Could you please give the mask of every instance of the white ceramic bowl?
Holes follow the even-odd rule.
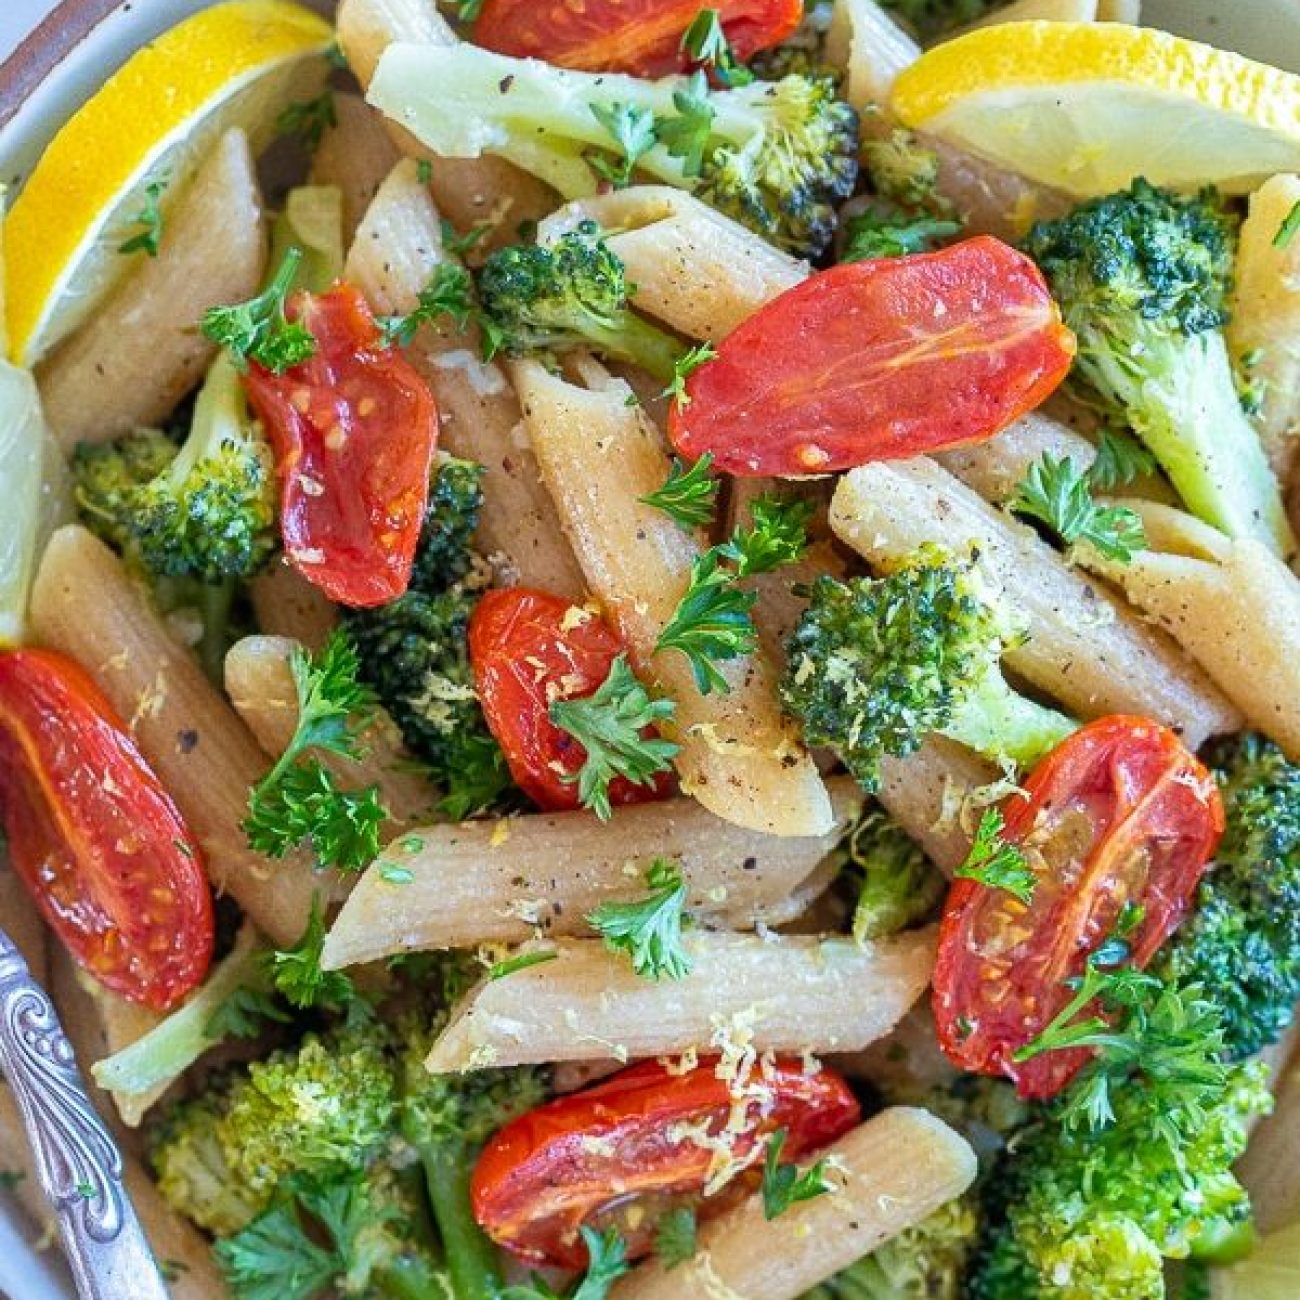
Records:
[[[0,68],[0,180],[17,185],[61,124],[130,54],[162,31],[215,0],[55,0],[52,13]],[[1144,22],[1300,71],[1300,0],[1143,0]],[[0,1200],[0,1296],[15,1300],[72,1300],[73,1292],[60,1262],[36,1251],[31,1243],[31,1228],[14,1209]],[[334,8],[330,0],[304,0],[324,13]]]

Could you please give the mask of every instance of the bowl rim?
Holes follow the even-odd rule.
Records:
[[[55,71],[73,49],[91,35],[96,27],[122,4],[122,0],[61,0],[0,65],[0,129],[9,123],[42,83]]]

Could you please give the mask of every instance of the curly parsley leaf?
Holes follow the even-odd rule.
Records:
[[[587,1272],[568,1296],[568,1300],[605,1300],[615,1282],[629,1271],[625,1243],[616,1230],[610,1229],[601,1234],[586,1225],[579,1230],[587,1247],[589,1260]],[[501,1293],[501,1300],[562,1300],[553,1288],[541,1277],[535,1275],[530,1283],[506,1287]]]
[[[699,176],[703,168],[704,155],[712,135],[716,109],[710,101],[707,80],[703,72],[696,72],[684,87],[672,92],[676,115],[659,119],[656,127],[658,139],[671,155],[682,160],[682,174],[688,178]]]
[[[781,1164],[781,1156],[787,1137],[786,1129],[778,1129],[770,1138],[767,1145],[762,1180],[762,1197],[765,1217],[769,1222],[783,1214],[794,1204],[814,1199],[833,1190],[826,1176],[826,1160],[820,1160],[805,1170],[801,1170],[793,1163]]]
[[[288,249],[272,281],[262,293],[242,303],[209,308],[201,321],[201,331],[208,339],[227,349],[238,367],[244,371],[252,360],[278,375],[315,355],[316,340],[302,323],[288,321],[285,312],[285,302],[303,255],[301,250],[295,247]]]
[[[559,954],[554,951],[549,950],[522,953],[510,958],[495,963],[489,968],[488,975],[489,980],[495,981],[537,965],[548,963],[557,959]]]
[[[654,699],[633,673],[624,654],[616,657],[604,682],[590,697],[553,701],[548,712],[551,722],[579,742],[587,753],[578,774],[564,778],[578,785],[580,802],[604,821],[613,814],[608,791],[612,781],[621,777],[636,785],[651,786],[658,775],[668,770],[680,746],[657,735],[644,735],[645,730],[673,717],[676,703],[668,699]]]
[[[142,251],[152,258],[158,258],[163,230],[163,215],[160,208],[160,200],[168,184],[168,178],[162,177],[145,185],[145,201],[141,210],[129,223],[142,229],[121,243],[117,251],[123,255]]]
[[[808,547],[808,526],[815,510],[812,501],[795,498],[784,500],[768,493],[754,500],[750,507],[752,526],[748,529],[738,528],[730,540],[721,547],[722,555],[735,564],[735,576],[741,578],[768,572],[802,559]]]
[[[302,1009],[324,1006],[337,1008],[347,1006],[356,998],[356,991],[351,978],[341,971],[323,971],[321,962],[326,936],[326,929],[318,895],[314,896],[306,929],[297,944],[290,949],[274,951],[268,955],[268,968],[276,990],[294,1007]]]
[[[902,256],[930,251],[940,243],[961,233],[961,226],[958,222],[925,214],[913,215],[893,205],[879,203],[851,218],[845,227],[845,246],[839,260],[843,263]]]
[[[465,330],[476,314],[471,276],[464,267],[444,263],[436,267],[429,281],[419,293],[416,307],[408,314],[382,316],[377,319],[384,345],[409,347],[421,325],[435,323],[444,317],[449,318],[458,330]]]
[[[689,1206],[679,1206],[665,1213],[658,1225],[655,1240],[655,1254],[664,1269],[669,1271],[693,1258],[697,1251],[697,1221],[695,1213]]]
[[[617,188],[623,188],[630,184],[633,172],[640,158],[654,148],[658,142],[656,132],[656,118],[650,109],[629,104],[616,102],[607,106],[595,103],[589,106],[593,115],[613,140],[618,150],[617,157],[611,158],[602,153],[594,152],[587,155],[587,162],[597,174]]]
[[[656,650],[676,649],[686,657],[691,666],[697,688],[706,696],[715,689],[725,694],[731,687],[717,664],[752,653],[758,642],[751,615],[757,595],[738,586],[734,571],[723,566],[724,554],[717,546],[705,552],[692,566],[688,588],[672,618],[658,639]]]
[[[694,371],[717,356],[717,350],[711,342],[704,342],[688,349],[676,359],[674,366],[674,375],[672,380],[660,395],[676,402],[679,408],[684,408],[689,405],[692,399],[686,387],[687,380]]]
[[[1031,903],[1036,883],[1036,876],[1019,848],[1003,839],[1004,818],[998,809],[986,809],[982,816],[970,850],[965,860],[954,872],[955,877],[974,880],[986,886],[1007,892],[1025,904]]]
[[[1017,514],[1038,519],[1070,546],[1080,542],[1089,543],[1102,557],[1126,563],[1147,546],[1141,517],[1128,507],[1100,505],[1093,499],[1089,475],[1079,471],[1069,456],[1058,458],[1045,451],[1039,460],[1029,467],[1009,503],[1009,508]]]
[[[291,102],[281,111],[276,120],[276,127],[280,134],[297,137],[312,149],[318,147],[326,130],[337,125],[337,114],[333,91],[327,90],[311,100]]]
[[[1156,461],[1150,452],[1132,435],[1111,429],[1103,429],[1095,460],[1087,475],[1092,485],[1103,492],[1115,490],[1132,482],[1136,479],[1156,472]]]
[[[492,233],[493,225],[489,222],[477,224],[464,233],[458,232],[454,225],[445,218],[441,218],[442,245],[445,251],[452,256],[463,258]],[[432,174],[431,164],[427,160],[423,160],[429,167],[429,174],[424,176],[421,183],[428,184]]]
[[[683,460],[674,456],[669,474],[661,488],[639,499],[644,503],[659,509],[685,528],[692,529],[710,524],[715,516],[721,481],[712,474],[713,456],[706,452],[688,468]]]
[[[650,893],[644,898],[626,903],[606,902],[587,916],[588,922],[602,937],[609,950],[628,954],[636,973],[652,980],[684,978],[690,971],[693,963],[683,947],[682,939],[687,888],[679,867],[665,860],[656,859],[645,874]]]
[[[754,74],[736,58],[722,26],[720,10],[713,8],[706,8],[700,10],[682,37],[680,47],[689,63],[711,69],[719,84],[729,88],[747,85],[753,82]]]

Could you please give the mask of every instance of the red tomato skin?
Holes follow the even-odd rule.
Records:
[[[1060,888],[1060,873],[1039,860],[1038,882],[1029,912],[1010,895],[969,879],[955,879],[944,908],[933,987],[933,1006],[940,1043],[947,1057],[965,1071],[1010,1077],[1023,1099],[1047,1099],[1058,1093],[1093,1055],[1089,1049],[1049,1052],[1019,1063],[1012,1057],[1056,1016],[1072,995],[1063,981],[1081,974],[1091,953],[1110,936],[1123,905],[1130,900],[1143,906],[1144,918],[1129,939],[1133,965],[1143,969],[1187,914],[1202,874],[1225,828],[1222,800],[1212,776],[1171,731],[1143,718],[1114,715],[1090,723],[1055,749],[1004,804],[1004,840],[1021,846],[1067,815],[1085,815],[1093,828],[1087,856],[1071,855],[1068,863],[1079,873],[1073,887]],[[1031,933],[992,958],[992,945],[1013,924]]]
[[[558,66],[579,70],[624,72],[642,76],[660,77],[689,67],[681,47],[681,39],[702,8],[695,0],[585,0],[582,4],[553,0],[488,0],[473,27],[473,42],[503,54],[541,59]],[[741,61],[788,38],[798,28],[803,16],[802,0],[721,0],[715,5],[734,54]]]
[[[1041,403],[1065,378],[1076,347],[1039,270],[1027,257],[995,238],[982,235],[937,252],[839,265],[814,275],[767,304],[723,340],[714,359],[697,368],[687,380],[687,401],[672,404],[668,433],[677,450],[691,460],[711,451],[717,469],[736,476],[794,476],[838,472],[874,461],[905,458],[986,440]]]
[[[336,602],[357,608],[386,604],[406,591],[424,516],[438,427],[437,403],[425,382],[398,350],[384,345],[369,308],[357,288],[342,282],[321,296],[299,294],[290,302],[287,314],[306,323],[317,343],[314,356],[280,375],[254,364],[245,378],[249,401],[273,445],[281,487],[281,527],[287,560],[309,581]]]
[[[550,722],[547,709],[554,700],[584,698],[594,694],[608,675],[613,661],[627,649],[615,631],[601,618],[556,595],[535,589],[517,587],[490,590],[477,604],[468,629],[470,657],[477,691],[490,729],[501,746],[515,783],[540,807],[549,811],[575,810],[581,806],[576,782],[563,780],[579,771],[587,755],[583,745]],[[671,773],[662,773],[652,785],[636,785],[620,777],[609,784],[610,801],[615,806],[663,799],[676,789]]]
[[[44,917],[82,967],[113,992],[157,1011],[168,1011],[201,983],[210,965],[214,939],[213,911],[201,851],[175,806],[105,697],[78,663],[48,650],[23,649],[0,652],[0,808],[13,866]]]
[[[752,1190],[753,1180],[742,1174],[708,1199],[699,1200],[710,1173],[711,1152],[682,1134],[687,1127],[704,1125],[715,1135],[723,1131],[735,1103],[727,1083],[717,1076],[715,1056],[677,1074],[659,1060],[639,1063],[584,1091],[550,1101],[508,1124],[486,1146],[471,1177],[471,1197],[475,1218],[491,1238],[523,1260],[567,1268],[584,1268],[588,1258],[578,1230],[594,1218],[642,1200],[661,1206],[673,1202],[694,1204],[702,1220],[721,1212]],[[788,1130],[782,1160],[794,1161],[835,1141],[860,1121],[860,1107],[842,1077],[828,1068],[809,1074],[799,1060],[779,1059],[769,1068],[756,1067],[753,1082],[763,1084],[746,1110],[748,1126],[733,1139],[734,1158],[760,1164],[768,1135],[780,1128]],[[629,1259],[645,1255],[652,1247],[654,1214],[647,1214],[639,1230],[626,1233]]]

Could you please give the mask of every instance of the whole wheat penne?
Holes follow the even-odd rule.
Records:
[[[1253,1131],[1246,1151],[1236,1166],[1236,1172],[1249,1193],[1256,1226],[1261,1233],[1269,1233],[1294,1222],[1300,1214],[1300,1053],[1294,1052],[1278,1072],[1274,1086],[1274,1109]]]
[[[92,674],[131,730],[203,848],[209,874],[218,889],[230,892],[262,931],[283,947],[299,939],[308,918],[313,893],[333,879],[315,874],[300,857],[273,862],[250,851],[242,828],[250,787],[265,773],[266,757],[230,707],[205,678],[190,654],[173,640],[140,591],[131,583],[116,556],[85,529],[70,525],[54,533],[40,565],[32,593],[31,620],[40,641],[75,658]]]
[[[541,482],[535,458],[522,427],[519,400],[498,365],[481,362],[477,327],[461,330],[445,318],[435,326],[422,326],[408,354],[436,395],[441,413],[443,443],[455,454],[484,464],[484,503],[478,535],[482,548],[501,557],[514,579],[579,601],[586,594],[581,572],[559,526],[556,509]],[[459,264],[443,247],[438,212],[418,179],[414,163],[404,162],[391,172],[367,212],[347,258],[346,275],[363,290],[376,310],[388,313],[409,312],[438,266]]]
[[[584,219],[591,219],[610,232],[606,242],[625,264],[637,307],[690,337],[717,342],[766,303],[803,280],[810,273],[806,263],[796,260],[688,193],[666,186],[637,186],[568,203],[540,225],[539,239],[552,240]]]
[[[520,224],[541,219],[557,205],[554,194],[544,183],[501,159],[490,156],[472,160],[444,158],[430,154],[409,133],[394,125],[390,130],[396,146],[406,157],[431,160],[429,186],[441,210],[457,228],[467,231],[484,223],[491,228],[483,243],[488,248],[517,241]],[[453,44],[458,38],[439,13],[435,0],[341,0],[335,19],[339,43],[362,88],[367,88],[384,49],[396,41],[435,44]]]
[[[831,507],[831,524],[837,535],[873,564],[888,567],[926,542],[938,542],[960,551],[976,543],[983,566],[1027,629],[1027,639],[1006,652],[1008,666],[1082,717],[1094,717],[1109,713],[1139,713],[1177,728],[1193,749],[1209,736],[1238,728],[1241,715],[1166,635],[1148,626],[1105,588],[1074,571],[1035,533],[1004,515],[929,458],[921,457],[905,462],[881,462],[853,470],[840,481]]]
[[[970,823],[971,798],[983,790],[993,792],[1002,789],[997,768],[971,751],[943,736],[927,736],[917,751],[904,758],[883,760],[878,798],[896,822],[920,844],[932,861],[949,874],[967,857],[974,827]]]
[[[1122,502],[1141,516],[1149,545],[1126,565],[1104,560],[1091,547],[1081,550],[1081,563],[1119,585],[1131,601],[1178,641],[1240,710],[1250,725],[1274,739],[1294,762],[1300,759],[1300,579],[1264,545],[1248,538],[1231,539],[1205,523],[1173,507],[1135,500]]]
[[[594,939],[561,939],[552,946],[553,958],[498,979],[485,978],[456,1008],[425,1063],[432,1072],[443,1073],[493,1066],[613,1057],[622,1060],[658,1056],[694,1048],[720,1047],[739,1034],[757,1051],[852,1051],[887,1034],[928,985],[934,960],[935,932],[932,926],[860,947],[848,938],[778,937],[700,931],[684,941],[694,967],[684,979],[654,982],[634,973],[629,961]]]
[[[1260,388],[1260,408],[1254,420],[1275,472],[1285,482],[1295,466],[1300,443],[1300,241],[1293,239],[1279,247],[1275,241],[1282,224],[1300,199],[1300,176],[1282,173],[1267,180],[1250,198],[1248,215],[1241,228],[1236,258],[1233,297],[1225,331],[1231,354],[1251,384]]]
[[[46,971],[49,935],[29,893],[7,858],[6,850],[0,846],[0,925],[19,950],[36,980],[43,983]]]
[[[48,423],[65,451],[82,441],[103,441],[135,427],[157,424],[169,416],[179,400],[200,380],[216,349],[196,328],[207,307],[242,300],[257,292],[265,257],[261,200],[248,139],[237,129],[222,137],[167,216],[157,258],[140,255],[128,275],[79,330],[38,367],[37,378]]]
[[[992,503],[1002,504],[1011,499],[1028,469],[1046,453],[1057,459],[1069,458],[1081,472],[1092,466],[1097,456],[1097,448],[1093,442],[1064,421],[1041,411],[1034,411],[1019,419],[988,441],[938,454],[933,459]],[[1166,482],[1157,475],[1139,477],[1126,488],[1127,494],[1154,500],[1172,500],[1172,494]]]
[[[967,1190],[978,1171],[975,1154],[964,1138],[928,1112],[906,1106],[886,1110],[849,1132],[826,1151],[830,1193],[793,1205],[771,1222],[766,1216],[761,1192],[700,1228],[695,1257],[669,1270],[657,1261],[645,1263],[614,1285],[610,1300],[679,1300],[683,1297],[742,1297],[746,1300],[795,1300],[811,1288],[871,1252]]]
[[[224,668],[225,689],[237,711],[267,755],[277,759],[291,742],[298,718],[298,701],[290,661],[298,643],[282,637],[254,636],[241,639],[227,653]],[[352,760],[336,754],[320,754],[320,760],[347,788],[358,789],[375,785],[389,814],[388,833],[395,833],[428,813],[437,796],[427,782],[408,769],[412,760],[402,749],[400,734],[388,715],[379,709],[370,725],[361,733],[359,757]]]
[[[319,588],[310,583],[294,568],[286,562],[276,562],[250,583],[250,594],[257,626],[265,634],[287,637],[312,650],[317,650],[324,644],[337,622],[338,610]]]
[[[691,565],[700,553],[697,542],[665,514],[639,500],[663,484],[670,466],[658,435],[640,410],[627,404],[629,389],[591,361],[583,364],[586,384],[571,382],[530,361],[513,363],[511,372],[542,473],[591,590],[622,633],[635,662],[678,707],[671,732],[681,747],[675,763],[684,789],[718,816],[748,828],[780,835],[825,835],[833,823],[830,803],[816,768],[778,709],[774,669],[761,652],[722,663],[730,690],[700,694],[685,656],[676,651],[656,652],[656,644],[688,588]]]
[[[586,812],[525,815],[502,822],[476,822],[415,828],[388,845],[381,860],[366,871],[335,920],[321,960],[327,968],[337,968],[405,951],[469,947],[486,942],[520,944],[542,933],[549,937],[591,934],[584,918],[601,903],[644,895],[644,870],[657,857],[679,862],[689,890],[688,908],[703,920],[723,912],[740,927],[789,897],[831,850],[863,801],[853,781],[842,779],[833,784],[835,823],[827,835],[796,839],[767,836],[723,822],[692,800],[681,798],[620,808],[608,825]]]
[[[401,157],[387,129],[384,118],[356,94],[336,93],[334,97],[335,124],[324,131],[312,158],[311,179],[313,184],[336,186],[341,192],[343,203],[343,233],[345,247],[350,244],[366,211],[382,183]]]

